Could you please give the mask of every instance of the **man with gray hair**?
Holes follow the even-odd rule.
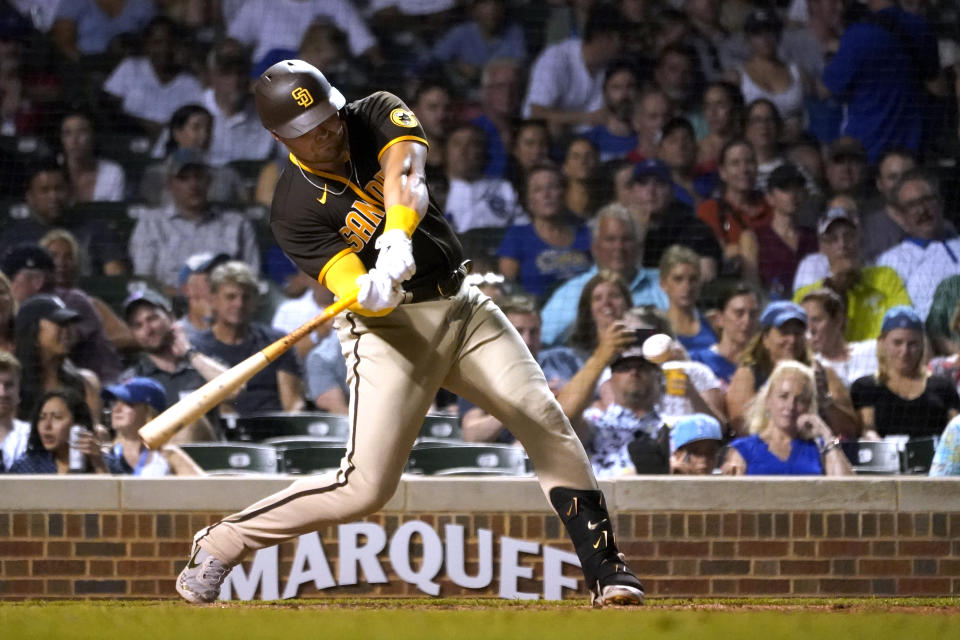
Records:
[[[193,344],[195,349],[232,367],[281,338],[283,334],[252,319],[258,303],[259,292],[257,280],[249,267],[240,261],[230,261],[219,266],[210,274],[210,282],[214,319],[212,327],[194,337]],[[304,404],[300,368],[293,351],[287,351],[250,379],[231,404],[239,415],[268,411],[296,411],[302,409]]]
[[[890,267],[897,271],[906,287],[914,307],[921,317],[925,318],[930,310],[935,290],[940,281],[950,275],[960,274],[960,238],[951,238],[946,234],[943,213],[943,203],[936,178],[924,169],[914,169],[904,173],[893,189],[892,196],[906,227],[907,237],[899,244],[882,253],[877,260],[877,265]]]
[[[616,272],[629,284],[633,306],[652,305],[665,310],[669,305],[669,301],[659,285],[659,277],[657,269],[642,267],[644,229],[640,228],[635,218],[627,208],[617,203],[612,203],[603,207],[590,222],[591,234],[591,252],[595,261],[590,270],[572,278],[556,289],[542,310],[543,323],[542,340],[544,345],[553,345],[563,340],[568,329],[575,320],[578,302],[584,286],[600,270],[604,269]]]

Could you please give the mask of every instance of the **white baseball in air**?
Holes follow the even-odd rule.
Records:
[[[666,362],[670,356],[670,351],[672,344],[672,338],[665,334],[655,334],[646,339],[642,346],[642,353],[644,358],[652,362],[659,364]]]

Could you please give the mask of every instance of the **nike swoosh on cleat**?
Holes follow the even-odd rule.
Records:
[[[594,530],[601,524],[608,521],[607,520],[606,518],[594,523],[590,521],[589,520],[587,525],[589,530]]]
[[[197,545],[196,550],[188,561],[187,566],[188,569],[192,569],[200,566],[200,563],[196,563],[195,560],[200,551],[200,547]]]

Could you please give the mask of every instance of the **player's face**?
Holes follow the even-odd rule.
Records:
[[[300,161],[312,165],[318,165],[318,168],[330,168],[339,169],[349,158],[349,151],[345,126],[338,114],[334,114],[303,135],[296,138],[289,138],[277,137]]]

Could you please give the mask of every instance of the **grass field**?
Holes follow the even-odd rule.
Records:
[[[146,640],[156,638],[213,639],[380,638],[395,640],[432,638],[469,639],[522,638],[560,640],[654,639],[665,640],[778,638],[812,640],[952,639],[960,637],[960,599],[938,599],[696,600],[652,600],[643,608],[593,610],[583,601],[521,603],[498,600],[436,599],[364,599],[283,601],[275,603],[234,603],[196,607],[170,601],[31,601],[0,604],[0,635],[4,640],[45,638]]]

